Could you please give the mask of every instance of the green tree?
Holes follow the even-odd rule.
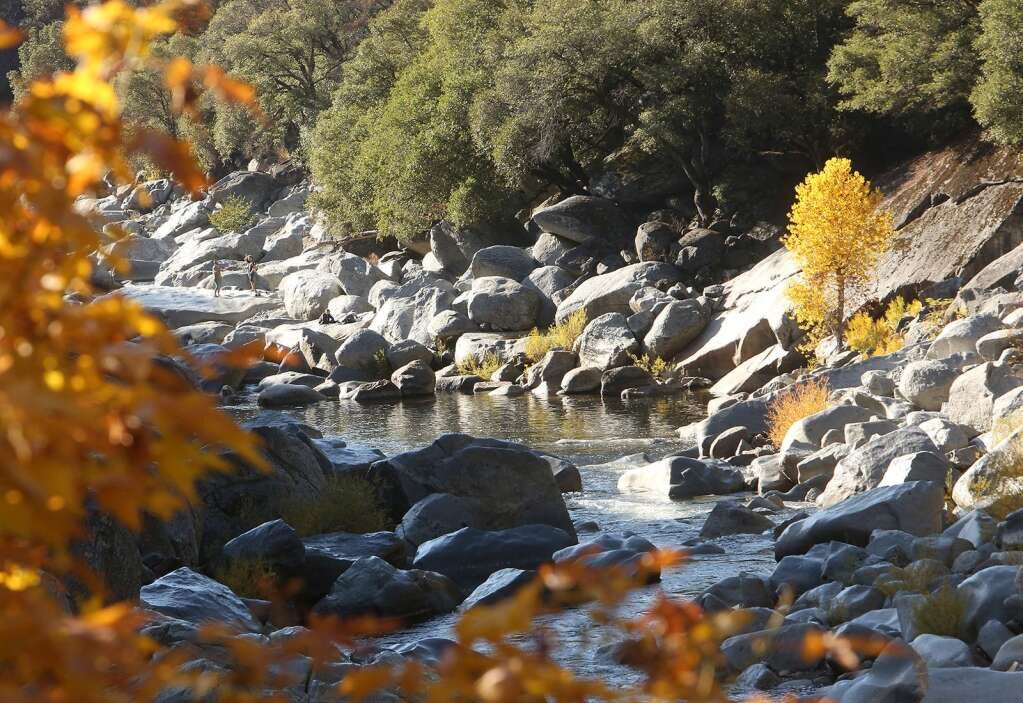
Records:
[[[843,107],[893,115],[928,113],[965,108],[979,65],[973,45],[980,31],[976,0],[927,0],[916,2],[897,0],[857,0],[849,4],[848,11],[856,26],[843,43],[836,47],[829,63],[829,77],[845,96]]]
[[[985,0],[980,4],[981,32],[975,43],[982,63],[979,81],[970,96],[978,122],[988,129],[989,134],[997,141],[1016,144],[1023,142],[1023,42],[1023,5],[1017,0]]]

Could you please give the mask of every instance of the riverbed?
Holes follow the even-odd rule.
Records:
[[[624,465],[607,463],[643,452],[652,461],[688,448],[678,438],[677,429],[704,416],[706,399],[689,395],[634,401],[607,400],[595,396],[542,398],[531,396],[499,397],[446,394],[423,401],[368,405],[351,402],[321,403],[285,411],[289,415],[320,430],[326,437],[341,437],[351,446],[378,448],[388,456],[427,445],[442,433],[457,432],[515,441],[562,457],[580,466],[584,492],[564,496],[574,523],[593,521],[605,532],[631,531],[664,548],[676,547],[698,535],[708,511],[719,498],[709,497],[676,503],[657,493],[620,493],[616,486]],[[775,566],[772,540],[758,535],[741,535],[717,540],[725,554],[693,557],[685,566],[665,572],[661,584],[639,590],[623,605],[623,615],[639,614],[661,589],[671,596],[692,597],[719,580],[743,571],[769,575]],[[548,617],[545,622],[560,646],[559,660],[580,675],[598,677],[621,685],[634,679],[635,673],[598,654],[599,646],[608,644],[606,631],[592,628],[583,609]],[[382,639],[381,646],[397,646],[428,637],[450,637],[455,613],[425,622]],[[242,418],[258,411],[250,397],[244,396],[227,408]],[[785,518],[790,511],[784,511],[775,520]],[[742,494],[727,499],[747,499]]]

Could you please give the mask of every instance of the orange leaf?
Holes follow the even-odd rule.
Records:
[[[9,25],[0,19],[0,49],[8,49],[19,45],[24,39],[24,34],[16,28]]]

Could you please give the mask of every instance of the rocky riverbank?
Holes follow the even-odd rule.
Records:
[[[116,591],[161,616],[148,629],[164,643],[190,643],[202,622],[223,619],[255,638],[283,638],[310,613],[392,616],[415,622],[509,596],[543,563],[576,558],[585,544],[594,563],[630,566],[656,546],[712,553],[735,534],[771,535],[778,566],[770,575],[730,574],[696,598],[707,612],[741,609],[749,616],[746,631],[722,643],[722,663],[740,691],[760,690],[845,701],[957,701],[974,694],[1010,701],[1023,678],[1016,670],[1023,655],[1023,453],[1023,391],[1020,184],[990,171],[1006,166],[997,154],[968,154],[968,144],[910,165],[889,190],[904,246],[887,258],[874,297],[902,293],[954,301],[899,321],[903,350],[873,359],[821,346],[813,372],[798,349],[799,331],[785,312],[783,286],[797,271],[769,228],[677,228],[665,213],[629,213],[607,200],[578,196],[537,209],[526,224],[532,247],[511,246],[439,223],[424,242],[401,248],[335,240],[303,208],[310,187],[291,169],[231,174],[194,202],[165,180],[140,184],[80,206],[102,224],[130,232],[96,254],[101,265],[121,257],[128,267],[98,274],[114,295],[129,295],[168,323],[192,355],[179,369],[214,394],[255,393],[261,407],[287,408],[324,403],[396,402],[448,392],[500,395],[590,393],[633,400],[709,386],[708,417],[678,430],[687,449],[653,462],[633,457],[617,464],[618,490],[683,500],[755,490],[754,498],[716,503],[692,544],[682,545],[572,523],[562,494],[587,490],[576,465],[515,443],[448,433],[422,448],[388,457],[351,447],[285,415],[266,411],[245,423],[263,441],[272,471],[260,474],[237,460],[239,473],[206,478],[193,511],[147,527],[140,542],[109,524],[97,525],[94,552]],[[301,509],[321,502],[340,478],[372,484],[383,524],[394,529],[325,533],[296,528]],[[236,593],[213,577],[253,562],[303,585],[286,614]],[[825,406],[795,421],[775,446],[767,437],[769,409],[813,383],[827,386]],[[220,232],[209,218],[228,197],[248,202],[254,221],[244,232]],[[529,331],[581,319],[573,342],[531,355]],[[820,646],[833,633],[864,645],[856,662]],[[242,348],[259,358],[245,369],[221,363]],[[215,651],[195,651],[192,666],[217,666]],[[437,656],[446,643],[433,641],[404,654]],[[249,291],[245,256],[256,260],[256,292]],[[214,262],[221,262],[223,291],[215,296]],[[308,684],[297,700],[326,700]]]

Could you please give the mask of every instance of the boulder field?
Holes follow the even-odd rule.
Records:
[[[919,158],[881,181],[904,245],[885,256],[866,299],[883,301],[898,293],[929,301],[921,312],[898,323],[905,345],[896,353],[869,358],[822,344],[810,372],[783,291],[799,270],[778,242],[778,227],[678,226],[661,212],[637,213],[606,199],[578,195],[537,209],[529,215],[527,248],[440,221],[420,243],[353,244],[336,240],[305,206],[310,184],[258,171],[232,173],[195,201],[166,180],[142,183],[79,205],[110,238],[97,254],[97,284],[141,304],[174,331],[189,354],[165,363],[187,381],[216,394],[251,393],[264,410],[243,424],[263,440],[270,471],[261,473],[230,456],[238,472],[207,477],[199,484],[195,505],[168,521],[152,521],[137,541],[97,521],[94,557],[117,577],[117,588],[157,615],[147,630],[168,644],[191,642],[202,623],[224,620],[250,637],[276,636],[310,613],[381,616],[411,622],[502,600],[528,582],[541,565],[581,557],[595,564],[636,565],[655,545],[713,555],[722,540],[768,535],[777,564],[770,574],[728,573],[695,598],[707,612],[742,611],[747,624],[720,645],[724,671],[735,692],[794,693],[813,700],[937,703],[977,696],[1013,701],[1023,681],[1023,455],[1023,228],[1020,175],[1006,153],[965,143]],[[428,446],[392,456],[354,448],[273,410],[317,403],[397,403],[442,392],[514,396],[588,393],[627,401],[709,387],[707,418],[678,430],[689,449],[652,461],[632,456],[615,465],[618,492],[682,501],[718,495],[694,544],[680,545],[574,524],[562,494],[587,488],[577,466],[519,444],[458,434],[442,435]],[[344,476],[370,481],[389,530],[300,533],[291,506],[316,503]],[[240,596],[227,585],[232,568],[254,560],[298,581],[295,621],[282,622],[262,601]],[[768,412],[813,381],[826,387],[826,402],[770,440]],[[229,195],[249,201],[253,221],[240,232],[219,231],[210,218]],[[870,647],[855,661],[804,644],[829,633]],[[445,642],[428,640],[414,646],[437,657]],[[540,331],[552,325],[565,336],[540,345]],[[256,359],[243,369],[227,363],[242,356]]]

